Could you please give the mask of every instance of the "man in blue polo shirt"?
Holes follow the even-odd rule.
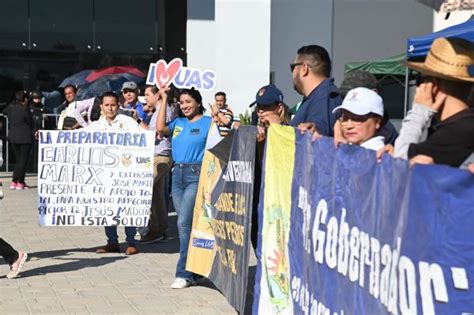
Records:
[[[303,123],[312,123],[320,135],[333,136],[333,127],[336,121],[336,117],[331,111],[342,103],[342,99],[337,91],[337,87],[334,84],[334,79],[330,78],[331,68],[331,61],[328,53],[325,48],[317,45],[302,46],[298,51],[294,63],[290,64],[290,68],[292,73],[294,88],[298,93],[304,96],[302,103],[289,125],[296,127]]]
[[[123,108],[127,110],[134,110],[136,114],[136,118],[138,123],[144,122],[147,126],[152,116],[148,116],[145,112],[143,108],[143,104],[138,100],[138,88],[136,83],[132,81],[128,81],[123,83],[122,88],[122,93],[125,101]],[[121,114],[127,114],[122,112]]]

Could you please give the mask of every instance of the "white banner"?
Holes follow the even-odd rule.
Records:
[[[45,226],[62,226],[66,225],[77,226],[147,226],[152,195],[153,177],[154,140],[155,133],[151,131],[132,132],[128,131],[50,131],[42,130],[39,136],[38,172],[39,222]]]

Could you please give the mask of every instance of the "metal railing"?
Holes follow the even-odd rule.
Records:
[[[0,137],[2,142],[2,157],[5,156],[4,160],[6,172],[10,171],[9,170],[9,133],[8,135],[9,129],[9,121],[7,116],[3,114],[0,114],[0,120],[3,122],[2,131],[5,130],[5,135],[2,134]],[[5,151],[5,155],[3,155],[3,151]]]
[[[2,145],[4,160],[5,168],[5,172],[10,172],[10,153],[9,130],[9,121],[8,116],[4,115],[5,114],[0,114],[0,123],[3,123],[2,127],[0,131],[1,132],[0,139],[4,145]],[[52,127],[53,125],[47,126],[46,121],[49,117],[54,118],[54,125],[55,129],[57,127],[60,114],[42,114],[43,118],[41,124],[42,128]]]

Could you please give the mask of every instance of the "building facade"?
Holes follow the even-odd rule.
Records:
[[[116,65],[132,65],[146,71],[149,63],[161,58],[180,57],[186,61],[186,0],[140,0],[134,1],[114,0],[3,0],[0,11],[0,106],[8,102],[16,89],[49,91],[55,89],[64,78],[81,70],[99,68]]]
[[[7,103],[17,88],[50,90],[56,88],[63,78],[84,69],[94,69],[114,65],[133,65],[147,72],[149,63],[161,58],[170,59],[180,56],[189,67],[214,70],[217,75],[215,90],[203,93],[205,105],[212,102],[214,93],[221,90],[227,92],[229,103],[237,114],[244,112],[252,101],[258,88],[271,82],[281,88],[289,105],[297,103],[302,98],[293,89],[289,66],[300,46],[316,43],[327,48],[333,58],[333,75],[338,83],[342,82],[344,65],[348,62],[383,58],[404,52],[406,37],[431,32],[433,27],[433,11],[413,0],[186,0],[40,0],[3,0],[0,12],[0,106]]]
[[[413,0],[241,0],[204,0],[194,1],[188,0],[187,34],[187,51],[188,63],[195,67],[213,68],[218,75],[216,90],[228,91],[228,99],[235,112],[242,113],[254,99],[258,88],[271,82],[276,84],[284,93],[286,103],[291,106],[302,99],[294,90],[289,65],[295,57],[297,49],[304,45],[317,44],[325,47],[331,55],[333,62],[333,75],[338,85],[342,80],[344,65],[349,62],[384,58],[405,52],[407,37],[431,32],[433,25],[433,10]],[[213,91],[204,94],[204,99],[212,101]],[[403,88],[399,92],[403,108]]]

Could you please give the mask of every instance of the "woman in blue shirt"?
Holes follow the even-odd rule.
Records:
[[[177,117],[166,125],[166,106],[161,106],[156,125],[156,130],[165,135],[171,135],[172,156],[174,164],[172,171],[172,193],[173,203],[178,216],[177,224],[178,228],[180,243],[180,256],[177,264],[176,273],[176,278],[171,286],[174,290],[188,287],[194,283],[193,273],[185,270],[189,240],[190,237],[194,206],[198,185],[201,166],[204,154],[207,137],[211,122],[211,118],[203,115],[205,109],[202,104],[202,98],[198,90],[190,89],[181,91],[180,98],[179,108],[184,117]],[[167,89],[160,89],[160,93],[163,105],[167,103]]]

